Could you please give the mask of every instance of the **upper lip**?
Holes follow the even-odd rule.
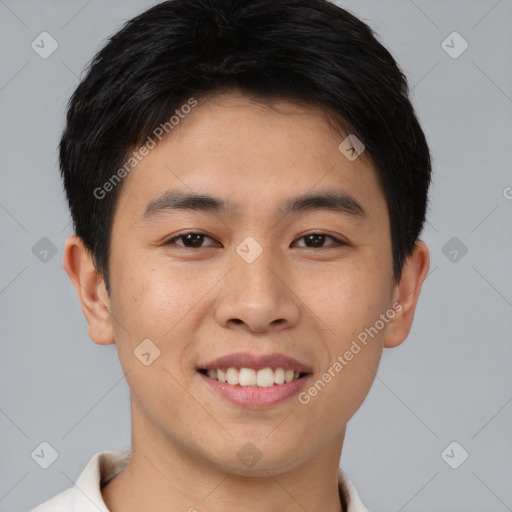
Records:
[[[279,353],[275,353],[258,356],[245,352],[235,353],[222,356],[211,361],[203,365],[198,367],[198,369],[222,369],[231,367],[242,368],[251,368],[257,370],[269,367],[274,369],[280,367],[285,369],[292,369],[300,373],[312,373],[312,368],[295,359]]]

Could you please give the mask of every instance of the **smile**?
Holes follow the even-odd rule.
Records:
[[[229,384],[233,386],[266,388],[291,382],[298,379],[306,374],[280,367],[273,369],[269,367],[258,370],[243,367],[239,369],[234,367],[224,369],[204,369],[199,371],[209,377],[220,382]]]
[[[239,368],[231,367],[226,369],[202,369],[198,370],[199,375],[208,388],[218,396],[219,395],[233,404],[247,408],[259,409],[276,405],[299,393],[304,386],[311,373],[300,373],[291,369],[277,368],[273,369],[269,367],[258,370],[243,367]]]

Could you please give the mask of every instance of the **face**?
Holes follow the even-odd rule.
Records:
[[[151,150],[125,179],[113,221],[110,260],[111,294],[109,304],[116,346],[131,392],[135,436],[163,439],[184,452],[238,474],[246,471],[239,453],[249,441],[262,456],[258,470],[284,470],[340,444],[346,424],[360,406],[371,386],[394,315],[389,312],[395,300],[389,218],[385,199],[366,153],[351,161],[337,148],[344,139],[333,131],[321,111],[280,101],[273,108],[228,93],[193,108],[170,137]],[[199,371],[219,357],[242,353],[258,357],[278,353],[300,362],[309,370],[296,381],[258,389],[223,384]],[[225,208],[177,205],[175,193],[208,195],[231,205]],[[317,199],[315,208],[306,200],[286,210],[298,196],[328,194],[342,198],[329,207]],[[263,364],[259,366],[287,366],[287,362]],[[237,366],[251,366],[250,361]]]

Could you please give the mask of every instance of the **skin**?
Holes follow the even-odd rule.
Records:
[[[386,203],[370,161],[365,154],[351,162],[337,149],[343,138],[333,131],[321,110],[279,100],[272,108],[232,93],[218,96],[194,108],[173,132],[144,158],[125,179],[113,220],[110,260],[111,297],[80,239],[72,235],[65,244],[64,266],[75,287],[94,342],[103,345],[115,343],[131,394],[132,422],[132,457],[127,469],[102,489],[105,501],[111,512],[205,510],[213,512],[241,510],[250,503],[251,512],[290,511],[341,511],[336,478],[347,424],[371,389],[383,349],[400,345],[409,333],[420,291],[430,264],[428,248],[420,241],[407,261],[400,282],[393,281],[390,229]],[[360,332],[371,326],[396,302],[402,307],[381,331],[307,404],[301,404],[295,396],[278,405],[256,411],[229,403],[206,386],[194,367],[223,355],[243,350],[260,355],[279,351],[313,367],[315,381],[346,351]],[[236,215],[213,214],[197,211],[168,211],[145,221],[139,219],[147,203],[168,189],[206,193],[235,201],[241,211]],[[368,211],[368,218],[360,219],[330,211],[277,215],[275,206],[283,199],[308,192],[335,188],[350,194]],[[150,366],[144,366],[132,352],[148,337],[162,352]],[[249,235],[264,249],[256,260],[249,264],[237,254],[236,247]],[[208,235],[193,249],[183,249],[186,240],[178,239],[174,245],[162,245],[164,241],[190,230]],[[261,452],[261,458],[251,469],[243,465],[236,453],[249,441]],[[337,246],[327,237],[315,251],[301,236],[324,232],[350,244]]]

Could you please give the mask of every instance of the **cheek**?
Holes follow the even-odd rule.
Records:
[[[124,369],[133,368],[138,373],[145,370],[133,354],[145,339],[151,340],[160,351],[160,355],[154,363],[155,367],[163,366],[161,378],[169,377],[166,369],[181,380],[190,378],[190,352],[194,349],[197,333],[208,312],[203,305],[208,302],[203,299],[222,277],[222,272],[207,274],[201,273],[196,266],[178,268],[168,262],[161,263],[138,264],[139,271],[130,273],[127,265],[118,272],[116,286],[116,293],[112,301],[112,316],[119,321],[114,323],[117,348]]]
[[[321,415],[332,418],[333,422],[326,422],[334,425],[345,424],[356,412],[364,401],[373,383],[382,351],[368,349],[361,346],[361,351],[353,355],[350,361],[346,361],[346,352],[341,352],[343,364],[338,360],[339,365],[333,365],[326,371],[330,379],[323,390],[319,392],[318,398],[323,402],[320,407]],[[325,393],[323,397],[319,396]]]
[[[173,327],[174,323],[190,309],[190,304],[197,293],[193,290],[198,288],[187,282],[187,276],[179,271],[148,263],[134,263],[132,267],[127,263],[119,268],[113,288],[117,291],[112,302],[112,312],[125,322],[127,330],[134,334],[150,337],[161,338]]]
[[[334,404],[331,414],[352,416],[363,401],[370,389],[377,371],[383,348],[383,339],[388,323],[381,319],[390,308],[390,284],[383,260],[372,256],[365,265],[354,265],[350,272],[338,279],[330,289],[331,304],[336,306],[330,309],[334,334],[329,337],[328,348],[330,361],[326,371],[335,375],[330,382],[330,396],[326,396],[327,403]]]
[[[303,281],[304,301],[315,314],[317,320],[327,326],[332,347],[341,349],[362,331],[376,322],[389,306],[390,285],[387,278],[387,274],[383,272],[383,261],[376,258],[368,258],[364,261],[357,262],[353,260],[345,265],[340,264],[321,275],[315,274],[314,280],[308,277]]]
[[[310,297],[311,309],[316,313],[315,318],[317,332],[322,332],[326,350],[319,373],[315,381],[311,382],[311,414],[314,410],[317,418],[333,418],[331,424],[334,433],[338,425],[348,421],[361,405],[372,386],[382,353],[382,341],[386,327],[375,330],[375,325],[380,319],[380,315],[386,312],[389,306],[386,300],[386,285],[373,273],[355,271],[326,282],[326,292]]]
[[[176,277],[176,272],[165,274],[158,272],[158,268],[150,264],[138,264],[133,267],[140,269],[134,272],[129,271],[130,265],[118,268],[115,283],[113,282],[112,310],[118,355],[133,397],[138,403],[138,407],[145,410],[149,414],[154,404],[160,404],[170,410],[178,405],[183,396],[181,388],[177,383],[183,381],[180,363],[183,347],[190,341],[184,328],[194,291],[185,286],[182,279]]]

